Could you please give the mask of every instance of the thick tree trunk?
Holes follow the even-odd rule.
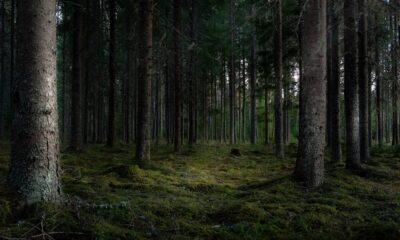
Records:
[[[8,179],[10,188],[18,195],[23,204],[32,204],[43,201],[57,202],[61,200],[61,190],[60,177],[61,171],[59,163],[59,148],[56,76],[56,33],[55,0],[18,0],[17,67],[18,76],[16,86],[13,92],[13,102],[15,109],[13,114],[11,166]]]
[[[152,57],[153,27],[153,0],[141,0],[140,3],[139,32],[141,35],[139,42],[140,59],[139,68],[139,87],[137,126],[136,130],[137,134],[136,139],[136,160],[140,167],[144,167],[146,163],[150,160],[151,126],[151,91]]]
[[[283,107],[282,100],[283,78],[283,67],[282,60],[283,56],[282,49],[282,0],[277,0],[277,17],[275,34],[274,39],[275,43],[274,50],[274,54],[275,62],[274,60],[275,70],[275,100],[274,98],[275,104],[275,145],[276,157],[280,159],[284,158],[283,127]]]
[[[72,85],[72,97],[71,120],[71,139],[70,146],[71,150],[78,151],[82,149],[83,142],[82,135],[82,108],[81,110],[82,103],[81,99],[82,85],[82,53],[81,55],[82,47],[82,33],[83,11],[82,7],[79,0],[75,0],[74,8],[73,21],[73,57],[72,78],[73,76]]]
[[[359,88],[359,96],[360,130],[360,160],[364,162],[368,162],[370,157],[369,148],[369,117],[368,104],[369,100],[368,87],[368,67],[367,60],[368,54],[367,17],[367,7],[366,0],[358,0],[359,7],[358,8],[359,17],[358,32],[358,66]]]
[[[345,56],[344,54],[345,80],[345,102],[346,124],[346,166],[350,169],[358,169],[360,166],[360,147],[359,114],[359,101],[358,90],[357,67],[357,42],[355,12],[357,2],[352,0],[344,0],[344,48]]]
[[[298,181],[302,182],[308,187],[318,187],[324,182],[324,157],[326,117],[326,0],[310,0],[305,3],[303,16],[304,24],[302,27],[303,47],[302,45],[303,74],[300,92],[300,125],[298,155],[296,165],[295,176]]]

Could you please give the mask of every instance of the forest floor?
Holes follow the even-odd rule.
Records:
[[[162,146],[153,148],[153,162],[143,171],[132,164],[134,152],[132,146],[120,146],[111,150],[99,145],[93,146],[78,154],[62,153],[64,191],[68,200],[65,207],[47,205],[34,208],[20,216],[18,221],[11,215],[11,205],[5,189],[5,178],[7,173],[9,145],[2,143],[0,149],[0,238],[23,239],[27,238],[38,239],[400,239],[400,153],[397,149],[388,148],[381,152],[375,149],[372,163],[366,166],[366,170],[357,175],[345,170],[344,166],[327,166],[326,183],[320,189],[306,190],[292,181],[291,177],[295,161],[295,146],[288,147],[286,160],[276,160],[272,149],[261,146],[237,146],[241,151],[241,156],[231,156],[230,147],[225,145],[201,145],[191,149],[187,148],[179,155],[173,155],[168,147]]]

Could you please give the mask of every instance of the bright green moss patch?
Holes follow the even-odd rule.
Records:
[[[223,145],[208,146],[201,145],[183,150],[182,154],[174,155],[167,146],[154,147],[152,155],[153,161],[141,170],[134,163],[134,147],[122,145],[112,150],[98,144],[78,153],[64,153],[62,158],[64,191],[66,195],[66,205],[61,207],[46,204],[20,219],[14,219],[5,185],[8,166],[8,146],[0,143],[0,237],[26,238],[31,237],[42,238],[45,233],[56,239],[378,239],[400,239],[400,156],[397,148],[374,149],[372,162],[361,172],[354,174],[340,166],[328,166],[325,185],[318,189],[308,190],[294,183],[291,177],[295,163],[296,147],[292,146],[287,149],[287,158],[283,160],[275,159],[272,148],[261,146],[235,146],[241,150],[241,156],[231,156],[229,146]]]

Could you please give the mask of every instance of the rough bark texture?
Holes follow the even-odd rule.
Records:
[[[358,65],[359,87],[359,96],[360,130],[360,160],[364,162],[368,161],[370,157],[369,150],[369,115],[368,106],[369,100],[368,70],[368,66],[367,61],[368,55],[367,16],[367,11],[366,0],[358,0],[359,7],[358,8],[359,15],[358,34]]]
[[[304,24],[302,28],[303,46],[302,45],[303,73],[300,94],[301,101],[300,104],[300,118],[298,158],[296,164],[295,176],[298,181],[302,182],[308,187],[318,187],[324,182],[324,158],[325,136],[326,114],[326,0],[310,0],[305,3],[303,16]]]
[[[61,193],[59,157],[58,121],[56,89],[56,37],[55,0],[18,0],[17,53],[17,81],[13,90],[13,103],[15,107],[12,124],[12,142],[11,165],[8,179],[10,188],[16,193],[23,204],[32,204],[43,201],[49,201],[58,202],[61,198]]]
[[[83,142],[82,135],[82,110],[81,112],[82,104],[81,100],[82,84],[82,53],[81,55],[82,47],[82,33],[83,11],[81,4],[79,0],[75,0],[73,19],[73,51],[72,84],[72,94],[71,117],[71,139],[70,146],[71,150],[78,151],[82,149]]]
[[[277,158],[284,159],[283,126],[283,103],[282,99],[283,79],[283,71],[282,60],[283,56],[282,49],[282,0],[277,0],[277,17],[275,33],[274,39],[275,41],[274,54],[275,62],[274,60],[275,74],[275,80],[276,78],[275,87],[275,100],[274,98],[275,104],[275,149]]]
[[[344,0],[344,49],[345,79],[345,100],[346,134],[346,166],[350,169],[356,169],[360,167],[360,152],[359,119],[359,101],[358,90],[357,67],[357,41],[355,15],[356,1],[350,0]]]
[[[115,131],[116,125],[116,78],[115,55],[115,47],[116,39],[115,32],[116,10],[116,4],[115,0],[109,0],[109,7],[110,29],[109,54],[109,101],[108,125],[108,130],[107,145],[111,147],[115,145],[116,129]]]
[[[139,31],[141,35],[139,42],[140,46],[139,65],[139,88],[137,125],[136,134],[137,132],[136,141],[136,159],[140,167],[143,167],[150,158],[151,128],[151,81],[152,59],[153,20],[153,0],[140,0],[140,6]]]

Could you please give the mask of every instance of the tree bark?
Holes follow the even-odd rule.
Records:
[[[256,46],[257,42],[256,35],[256,29],[254,25],[251,39],[252,37],[251,44],[251,51],[250,76],[250,80],[251,102],[251,119],[250,136],[250,140],[251,144],[255,144],[256,142],[256,130],[257,126],[256,97],[256,60],[257,62],[256,55]],[[256,13],[255,5],[253,5],[252,8],[252,16],[255,17]],[[242,70],[245,71],[245,69]]]
[[[150,160],[151,126],[151,85],[152,63],[153,22],[153,0],[141,0],[140,3],[139,32],[141,35],[139,42],[139,73],[139,87],[137,126],[136,133],[137,131],[136,142],[136,160],[140,167],[144,167],[146,163]]]
[[[331,131],[330,129],[331,139],[330,141],[331,145],[331,158],[332,162],[337,163],[341,161],[341,154],[340,131],[340,105],[339,101],[340,89],[340,70],[339,47],[339,23],[338,14],[334,11],[337,5],[332,2],[330,3],[331,21],[331,47],[330,45],[331,53],[331,62],[330,75],[331,75],[329,84],[330,92],[330,105]]]
[[[180,152],[182,142],[181,137],[181,78],[181,65],[180,61],[181,55],[181,50],[180,46],[181,42],[181,0],[174,0],[173,4],[174,4],[173,24],[174,28],[173,33],[174,31],[174,64],[175,96],[175,100],[174,131],[174,152]]]
[[[275,70],[275,100],[274,98],[275,104],[275,147],[276,157],[280,159],[284,159],[283,126],[283,107],[282,100],[283,78],[283,69],[282,60],[283,56],[282,49],[282,0],[277,0],[277,9],[276,26],[274,39],[275,43],[274,50],[274,54],[275,62],[274,60]]]
[[[115,124],[116,118],[116,77],[115,54],[115,45],[116,41],[115,32],[116,10],[116,0],[109,0],[109,12],[110,26],[109,57],[109,101],[108,124],[108,129],[107,146],[112,147],[115,145],[116,132],[115,127],[116,129],[116,122]]]
[[[369,100],[368,79],[368,66],[367,62],[368,54],[368,38],[367,34],[368,30],[367,25],[367,7],[366,0],[358,0],[358,11],[359,15],[358,32],[358,66],[359,88],[359,96],[360,130],[360,160],[364,162],[368,162],[370,158],[369,147],[369,117],[368,104]]]
[[[56,74],[56,33],[55,0],[18,0],[17,53],[17,81],[12,96],[15,109],[13,114],[12,135],[11,165],[8,179],[9,185],[13,192],[17,193],[22,204],[32,204],[44,201],[59,202],[61,198],[61,188],[60,177],[61,171],[59,163],[59,147]]]
[[[345,103],[346,125],[346,166],[350,169],[358,169],[360,166],[360,142],[359,119],[359,101],[358,90],[357,67],[357,42],[355,12],[357,2],[352,0],[344,0],[344,49],[345,53],[344,57],[345,77]]]
[[[308,187],[318,187],[324,182],[324,158],[325,138],[326,116],[326,0],[310,0],[305,3],[303,17],[304,23],[302,26],[303,47],[302,45],[303,74],[300,92],[300,119],[298,156],[296,164],[295,174],[296,180],[302,182]]]
[[[72,75],[73,79],[72,84],[72,95],[71,118],[71,137],[70,148],[74,151],[78,151],[82,149],[83,142],[82,135],[82,104],[81,100],[82,84],[82,53],[81,55],[82,47],[82,33],[83,11],[82,6],[79,0],[75,0],[73,18],[73,60]]]
[[[235,95],[236,83],[235,59],[235,53],[234,55],[235,45],[235,8],[236,0],[230,0],[229,16],[230,34],[230,42],[231,46],[229,60],[228,64],[229,72],[229,118],[230,140],[230,144],[236,144],[236,116],[235,112],[236,108],[236,99]]]

